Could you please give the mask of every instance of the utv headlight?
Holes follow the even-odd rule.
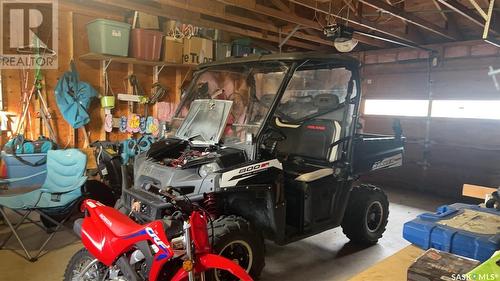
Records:
[[[199,170],[199,175],[202,177],[204,177],[210,174],[216,172],[214,171],[220,170],[220,168],[218,164],[214,162],[206,164],[205,164],[200,167]]]

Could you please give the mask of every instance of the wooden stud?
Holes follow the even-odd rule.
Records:
[[[175,74],[175,94],[174,103],[176,104],[180,102],[181,94],[181,89],[183,80],[182,77],[181,71],[180,69],[176,69]]]

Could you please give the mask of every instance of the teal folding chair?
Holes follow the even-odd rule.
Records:
[[[52,150],[47,153],[47,175],[45,181],[40,188],[29,192],[10,196],[0,196],[0,213],[3,217],[5,222],[11,230],[8,236],[0,245],[1,250],[13,235],[15,237],[23,249],[27,259],[30,261],[36,261],[43,253],[49,241],[53,238],[56,233],[64,227],[64,223],[70,218],[75,208],[79,206],[82,199],[82,187],[85,183],[87,178],[84,174],[86,167],[86,155],[77,149],[69,149],[65,150]],[[41,245],[36,254],[33,257],[27,249],[18,232],[19,227],[27,220],[48,232],[51,232],[47,239]],[[6,214],[5,209],[9,209],[21,216],[21,220],[14,224],[10,220]],[[45,225],[33,220],[28,216],[33,212],[39,213],[41,219],[45,221]],[[0,184],[7,184],[20,179],[6,179],[0,180]],[[53,225],[51,228],[47,227],[47,223]]]

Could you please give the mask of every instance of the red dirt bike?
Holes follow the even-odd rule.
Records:
[[[105,280],[125,281],[190,280],[205,280],[205,272],[213,270],[219,270],[225,273],[229,280],[253,280],[246,271],[233,261],[211,253],[211,247],[207,230],[208,218],[205,212],[185,199],[179,200],[171,194],[167,196],[175,208],[179,211],[178,218],[183,220],[182,235],[169,241],[166,236],[165,222],[159,220],[143,225],[138,224],[122,213],[97,201],[88,199],[82,205],[82,209],[85,213],[85,218],[76,221],[74,227],[75,232],[80,236],[85,247],[74,255],[68,264],[65,274],[65,281],[86,280],[100,281]]]

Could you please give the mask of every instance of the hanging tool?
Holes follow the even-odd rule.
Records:
[[[26,130],[25,121],[26,117],[30,118],[28,113],[31,100],[34,95],[39,99],[40,103],[40,107],[39,114],[42,121],[46,127],[50,137],[53,141],[57,140],[55,132],[52,127],[51,122],[50,124],[51,115],[48,108],[47,103],[42,93],[43,85],[43,76],[40,64],[35,64],[35,69],[34,80],[33,84],[31,88],[27,94],[23,94],[23,98],[22,98],[24,102],[22,110],[21,117],[18,122],[14,135],[20,134],[21,130]],[[34,61],[38,61],[41,56],[40,51],[40,43],[38,39],[36,39],[34,46],[36,52]],[[28,78],[26,73],[26,77],[22,76],[22,80],[24,80],[23,86],[24,90],[28,90],[27,89]],[[26,53],[25,49],[22,51]]]

